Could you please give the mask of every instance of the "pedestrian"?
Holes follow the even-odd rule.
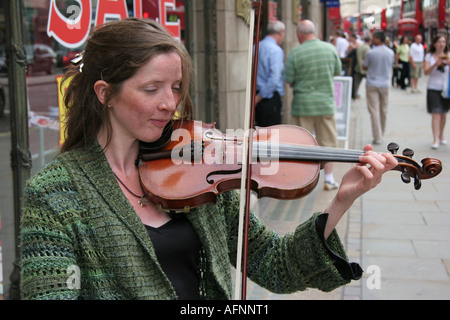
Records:
[[[256,105],[255,112],[255,121],[257,126],[264,127],[281,124],[282,112],[282,98],[284,95],[284,79],[283,75],[284,63],[284,52],[281,46],[284,40],[285,26],[283,22],[277,20],[269,23],[267,29],[267,35],[259,44],[258,70],[257,75],[257,94],[255,100]]]
[[[371,37],[372,36],[368,35],[364,37],[364,43],[357,48],[356,51],[356,62],[354,80],[353,86],[353,90],[355,94],[355,98],[359,98],[360,96],[358,93],[360,85],[362,81],[362,79],[366,77],[366,70],[364,70],[363,66],[366,54],[371,48]]]
[[[372,34],[372,49],[367,52],[363,67],[366,71],[366,96],[368,108],[371,117],[371,121],[373,140],[373,144],[381,144],[383,136],[385,132],[388,109],[388,100],[391,77],[392,66],[394,62],[394,52],[385,45],[385,35],[383,31],[377,30]]]
[[[151,143],[157,141],[177,110],[183,119],[193,114],[189,91],[193,64],[182,43],[170,35],[162,26],[149,20],[128,18],[120,21],[108,22],[93,32],[79,61],[66,72],[65,79],[69,82],[65,97],[67,107],[66,138],[58,156],[30,180],[24,193],[20,238],[21,293],[23,299],[225,299],[231,298],[232,282],[230,265],[235,263],[239,222],[239,198],[234,190],[221,194],[216,204],[203,205],[186,213],[175,213],[160,210],[143,196],[135,161],[138,156],[140,142]],[[250,218],[248,276],[258,283],[275,292],[291,292],[311,287],[329,291],[362,275],[360,267],[345,260],[345,251],[334,228],[349,207],[357,198],[380,182],[383,173],[394,168],[398,163],[392,155],[375,153],[368,145],[358,164],[354,165],[344,177],[336,197],[321,215],[315,215],[289,235],[280,236],[267,229],[252,212]]]
[[[356,91],[354,90],[354,86],[356,74],[356,69],[357,61],[356,50],[361,44],[356,34],[352,33],[349,37],[349,45],[347,50],[347,54],[346,58],[350,60],[351,66],[349,77],[350,75],[352,78],[352,91],[351,93],[352,99],[356,99]]]
[[[330,36],[328,40],[328,42],[332,44],[334,46],[336,46],[336,37],[334,36]]]
[[[422,75],[423,64],[424,58],[424,47],[422,43],[422,37],[419,33],[415,38],[415,42],[411,44],[410,49],[409,60],[410,58],[411,72],[410,76],[411,80],[411,93],[420,93],[420,90],[418,88],[418,83],[419,79]]]
[[[427,86],[427,110],[432,116],[432,132],[433,138],[432,149],[438,149],[440,145],[446,145],[447,141],[444,136],[444,132],[447,118],[447,114],[450,108],[450,99],[446,98],[443,98],[442,93],[444,87],[444,83],[448,77],[450,60],[448,56],[448,48],[445,36],[439,35],[433,39],[428,52],[425,57],[423,65],[425,75],[429,76]]]
[[[392,77],[392,86],[398,89],[401,76],[401,72],[400,68],[396,65],[395,61],[395,59],[392,68],[393,68]],[[392,49],[395,54],[397,54],[397,50],[400,44],[400,38],[396,40],[394,39],[392,42],[392,46],[387,46],[390,47]]]
[[[345,33],[340,30],[335,30],[335,41],[336,39],[335,46],[337,51],[340,58],[345,58],[347,55],[347,51],[350,44],[345,35]]]
[[[357,34],[353,33],[352,32],[349,36],[349,38],[348,43],[349,43],[348,47],[346,51],[346,54],[347,58],[350,53],[352,51],[359,47],[362,43],[361,42],[358,38]]]
[[[398,80],[398,84],[402,90],[406,90],[407,84],[407,80],[410,76],[409,53],[409,45],[407,36],[403,36],[401,39],[400,44],[397,48],[395,58],[395,63],[396,67],[400,69],[400,78],[396,80]]]
[[[318,39],[315,34],[315,24],[309,20],[303,20],[298,25],[297,34],[300,45],[291,50],[286,61],[285,72],[285,80],[293,89],[294,94],[291,111],[291,124],[298,125],[315,134],[319,146],[337,147],[337,132],[335,116],[334,77],[340,75],[342,64],[335,48],[328,43]],[[334,179],[332,162],[326,164],[324,169],[325,173],[324,190],[330,190],[337,189],[339,185]]]

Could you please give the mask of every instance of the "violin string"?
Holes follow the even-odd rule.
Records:
[[[316,146],[296,146],[284,144],[270,144],[263,142],[256,142],[253,148],[253,159],[261,158],[269,160],[285,159],[300,160],[342,161],[349,162],[358,162],[360,157],[365,151],[333,148]],[[222,153],[223,159],[228,159],[232,156],[236,156],[236,148],[227,148],[225,145],[225,151]]]
[[[346,161],[357,162],[363,151],[341,149],[324,147],[310,146],[300,146],[282,145],[277,146],[279,150],[275,149],[271,149],[264,146],[258,150],[258,156],[262,155],[267,154],[268,151],[275,152],[275,156],[277,156],[282,159],[284,158],[302,160],[308,159],[309,160],[323,160]]]
[[[288,151],[284,150],[280,151],[275,149],[271,149],[253,148],[253,158],[266,158],[275,160],[278,159],[307,160],[329,160],[358,162],[359,158],[362,154],[362,152],[345,154],[324,152],[313,152],[315,151],[304,152],[306,151],[298,152],[290,150]],[[225,151],[223,154],[225,159],[231,156],[237,155],[235,151],[231,150],[232,151]]]
[[[259,143],[258,146],[261,147],[267,147],[267,146],[271,149],[275,149],[277,148],[285,152],[291,152],[289,151],[298,152],[309,152],[325,154],[327,153],[341,155],[351,154],[352,155],[357,154],[361,154],[362,151],[342,149],[326,147],[300,145],[296,146],[284,144],[274,145],[269,145],[265,143]]]
[[[255,150],[267,150],[282,151],[282,154],[288,156],[299,153],[315,155],[319,157],[325,155],[336,157],[343,156],[358,157],[362,155],[365,151],[346,149],[342,149],[329,147],[302,145],[278,144],[266,142],[261,142],[255,141],[253,151],[255,154]],[[233,143],[240,142],[242,143],[242,139],[228,138],[219,138],[211,137],[210,140],[221,140],[224,142],[228,141]],[[260,148],[265,145],[266,149]],[[234,153],[234,143],[233,145],[233,151]]]

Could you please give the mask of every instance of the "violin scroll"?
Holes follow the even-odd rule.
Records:
[[[392,170],[401,171],[401,178],[404,183],[410,183],[413,178],[414,180],[414,186],[417,191],[421,188],[421,179],[429,179],[434,177],[438,175],[442,170],[442,165],[440,160],[432,158],[426,158],[421,160],[422,166],[412,159],[414,151],[408,148],[403,150],[402,155],[398,155],[399,145],[393,142],[386,147],[394,156],[398,162],[398,166]]]

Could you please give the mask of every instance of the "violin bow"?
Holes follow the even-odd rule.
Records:
[[[239,223],[237,253],[236,268],[236,279],[234,297],[235,300],[239,300],[239,288],[241,288],[240,295],[240,300],[246,300],[247,280],[248,244],[249,230],[250,195],[251,189],[251,159],[252,141],[255,113],[256,79],[257,71],[260,33],[261,11],[261,0],[256,1],[252,1],[252,9],[250,15],[250,39],[254,39],[254,41],[249,40],[249,47],[247,77],[246,98],[244,128],[242,172],[240,195],[240,202]],[[255,24],[255,11],[257,11],[256,30],[254,34]],[[239,280],[241,274],[241,282]]]

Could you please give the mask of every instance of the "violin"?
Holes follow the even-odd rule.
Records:
[[[240,188],[242,175],[243,132],[233,132],[225,134],[215,128],[215,123],[203,123],[199,121],[177,120],[172,122],[166,127],[161,141],[156,144],[148,144],[141,142],[138,163],[140,182],[145,194],[159,209],[189,212],[193,208],[209,203],[215,203],[218,194],[231,190]],[[251,156],[251,190],[255,191],[259,198],[268,197],[279,199],[296,199],[307,195],[312,192],[318,183],[321,166],[327,162],[335,162],[358,163],[363,151],[324,147],[318,146],[314,137],[305,129],[292,125],[277,125],[272,127],[256,128],[253,133]],[[415,153],[410,149],[405,149],[401,155],[397,154],[399,147],[396,143],[390,143],[387,148],[398,161],[398,166],[392,169],[401,172],[401,181],[409,184],[413,179],[415,190],[420,189],[422,180],[436,177],[442,170],[442,162],[433,158],[426,158],[421,161],[421,165],[411,158]]]

